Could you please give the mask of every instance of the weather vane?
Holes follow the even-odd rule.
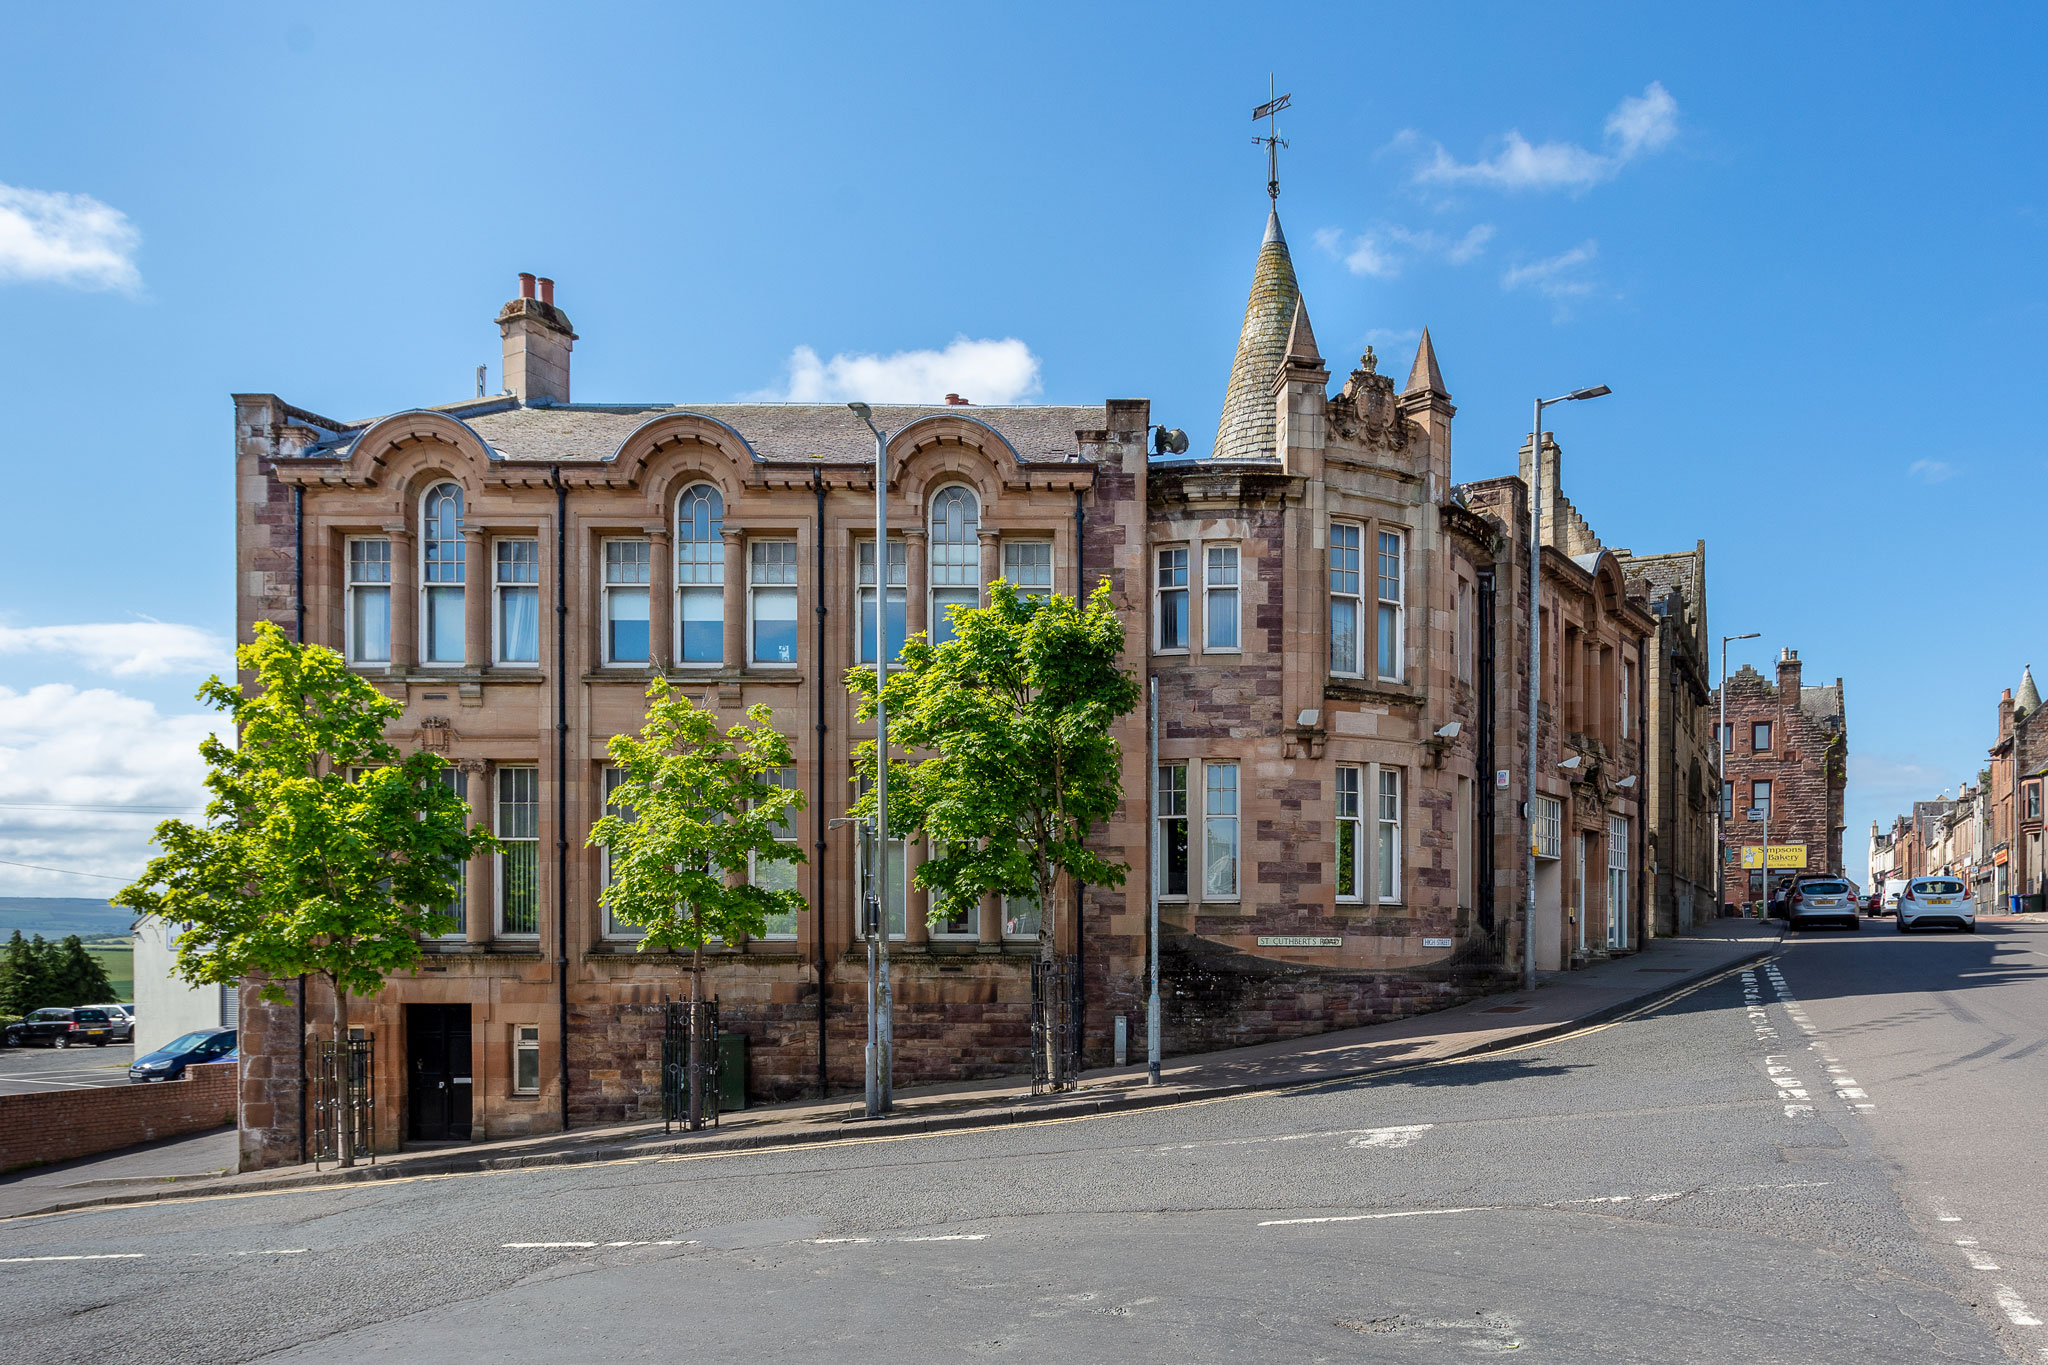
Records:
[[[1254,122],[1264,117],[1270,123],[1267,136],[1254,138],[1255,145],[1264,145],[1268,151],[1269,173],[1268,188],[1269,196],[1277,206],[1278,183],[1277,176],[1277,149],[1290,145],[1277,135],[1277,113],[1281,110],[1291,107],[1291,94],[1273,96],[1273,75],[1269,72],[1269,100],[1255,109],[1252,115]]]

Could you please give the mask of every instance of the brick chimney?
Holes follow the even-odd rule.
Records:
[[[957,406],[968,406],[972,405],[969,400],[956,393],[947,393],[944,400],[946,405]]]
[[[520,296],[505,304],[497,316],[503,342],[503,378],[505,389],[523,402],[564,403],[570,402],[570,356],[576,336],[566,316],[553,303],[553,280],[520,273]]]
[[[1777,663],[1777,682],[1781,706],[1795,708],[1799,705],[1801,689],[1802,667],[1796,649],[1784,648]]]

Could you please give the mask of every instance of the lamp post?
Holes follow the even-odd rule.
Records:
[[[892,1002],[887,941],[888,894],[887,889],[888,858],[887,783],[888,741],[883,689],[888,665],[887,612],[887,468],[886,435],[874,422],[869,404],[854,402],[847,406],[872,431],[875,441],[875,553],[877,588],[875,622],[876,726],[876,807],[871,880],[876,890],[876,908],[866,927],[868,963],[868,1043],[865,1058],[865,1115],[876,1118],[892,1109]]]
[[[1719,856],[1717,868],[1717,916],[1720,906],[1727,904],[1725,894],[1727,837],[1726,822],[1720,812],[1733,809],[1732,795],[1727,792],[1726,758],[1730,745],[1726,722],[1726,661],[1728,644],[1732,641],[1760,638],[1760,632],[1721,636],[1720,662],[1719,717],[1716,739],[1717,771],[1722,792],[1721,802],[1716,811],[1717,845]],[[1765,868],[1765,884],[1768,889],[1768,867]],[[1747,869],[1745,869],[1745,893],[1747,889]]]
[[[1527,696],[1528,726],[1527,751],[1527,798],[1524,809],[1527,832],[1525,919],[1523,930],[1523,985],[1525,990],[1535,987],[1536,869],[1536,833],[1538,754],[1538,707],[1540,692],[1540,573],[1542,542],[1541,461],[1542,412],[1546,407],[1568,401],[1581,401],[1609,395],[1612,389],[1604,385],[1580,389],[1556,398],[1535,400],[1531,447],[1528,634],[1529,638]]]

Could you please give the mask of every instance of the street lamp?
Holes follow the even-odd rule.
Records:
[[[874,422],[870,405],[854,401],[846,405],[874,434],[877,601],[875,632],[877,796],[870,878],[876,890],[876,910],[866,923],[868,963],[868,1041],[865,1057],[865,1114],[876,1118],[892,1109],[893,1016],[887,943],[888,871],[887,775],[888,747],[885,705],[882,694],[888,665],[887,614],[887,437]]]
[[[1525,812],[1528,838],[1523,955],[1523,989],[1535,988],[1536,866],[1536,814],[1538,759],[1538,706],[1540,691],[1540,628],[1541,500],[1540,496],[1542,413],[1546,407],[1568,401],[1581,401],[1609,395],[1612,389],[1604,385],[1576,390],[1557,398],[1535,400],[1531,444],[1531,530],[1530,534],[1528,628],[1529,639],[1528,682],[1527,798]]]
[[[1719,718],[1716,740],[1718,774],[1722,791],[1721,801],[1716,810],[1717,842],[1717,917],[1721,912],[1720,907],[1727,904],[1725,878],[1727,844],[1727,832],[1721,810],[1732,810],[1732,798],[1727,791],[1726,757],[1730,746],[1726,722],[1726,666],[1727,646],[1732,641],[1760,638],[1760,632],[1721,636],[1720,663]],[[1768,892],[1768,866],[1763,879]],[[1747,889],[1747,869],[1745,869],[1745,893]]]

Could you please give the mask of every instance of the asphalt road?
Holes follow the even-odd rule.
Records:
[[[2042,1360],[2048,1338],[2030,1305],[2048,1306],[2041,1197],[2026,1160],[2042,1109],[2048,930],[1988,925],[1977,937],[1896,937],[1888,926],[1790,941],[1769,967],[1727,976],[1636,1017],[1520,1051],[1352,1083],[1092,1119],[847,1144],[192,1200],[0,1222],[0,1290],[9,1306],[10,1356],[31,1361],[786,1360],[1451,1360],[1504,1354],[1535,1361],[1837,1362]]]
[[[0,1047],[0,1095],[100,1086],[128,1085],[127,1070],[135,1058],[132,1043],[111,1043],[104,1047],[85,1046],[57,1049],[40,1046],[9,1048]]]

